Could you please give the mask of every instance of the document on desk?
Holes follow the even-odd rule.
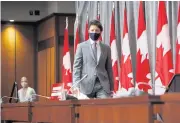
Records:
[[[76,87],[73,91],[72,89],[73,96],[79,99],[79,100],[84,99],[89,99],[91,98],[87,97],[88,96],[80,92],[81,91],[77,88]]]
[[[76,97],[80,100],[85,99],[89,99],[91,98],[87,97],[88,96],[82,93],[79,93],[78,97]]]

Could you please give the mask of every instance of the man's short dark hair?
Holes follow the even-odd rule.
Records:
[[[100,30],[102,33],[103,29],[101,22],[97,20],[91,20],[89,24],[89,29],[91,25],[93,25],[97,26]]]

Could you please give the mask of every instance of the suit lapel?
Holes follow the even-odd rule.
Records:
[[[99,65],[101,59],[103,55],[104,49],[103,50],[103,46],[100,40],[99,44],[100,48],[100,56],[98,62]]]

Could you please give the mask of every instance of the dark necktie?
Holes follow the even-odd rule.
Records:
[[[92,47],[94,55],[96,61],[97,63],[97,43],[95,43],[97,42],[93,43],[93,47]]]

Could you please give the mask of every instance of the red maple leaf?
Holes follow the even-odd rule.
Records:
[[[62,76],[63,80],[62,78],[64,85],[64,89],[70,89],[70,86],[69,88],[68,83],[72,83],[72,73],[71,73],[69,68],[68,70],[63,67],[63,75],[62,73],[63,78]]]
[[[128,57],[126,61],[125,62],[124,64],[124,58],[125,58],[122,54],[121,61],[121,68],[120,77],[121,87],[126,89],[128,91],[129,88],[134,87],[134,86],[131,82],[133,78],[130,78],[129,79],[128,74],[132,73],[132,65],[130,55]]]
[[[157,75],[156,80],[159,76],[161,80],[161,81],[164,86],[167,86],[169,83],[174,73],[169,72],[172,68],[173,70],[172,58],[172,54],[170,49],[167,53],[166,51],[166,53],[163,57],[163,53],[164,49],[162,46],[162,43],[161,46],[158,48],[156,48],[156,72],[158,73],[158,77]]]
[[[139,86],[139,90],[140,89],[146,92],[148,92],[148,89],[151,89],[151,86],[149,85],[147,85],[150,79],[148,77],[147,79],[147,74],[150,73],[149,60],[147,57],[148,54],[146,54],[146,59],[145,57],[144,61],[141,62],[142,56],[141,52],[140,54],[140,49],[139,49],[136,56],[137,57],[136,64],[136,81],[137,83],[141,82],[142,83],[146,83],[144,84],[139,84],[138,88]]]
[[[149,89],[153,89],[152,88],[149,84],[143,83],[139,84],[138,87],[139,89],[145,91],[143,92],[148,92]]]

